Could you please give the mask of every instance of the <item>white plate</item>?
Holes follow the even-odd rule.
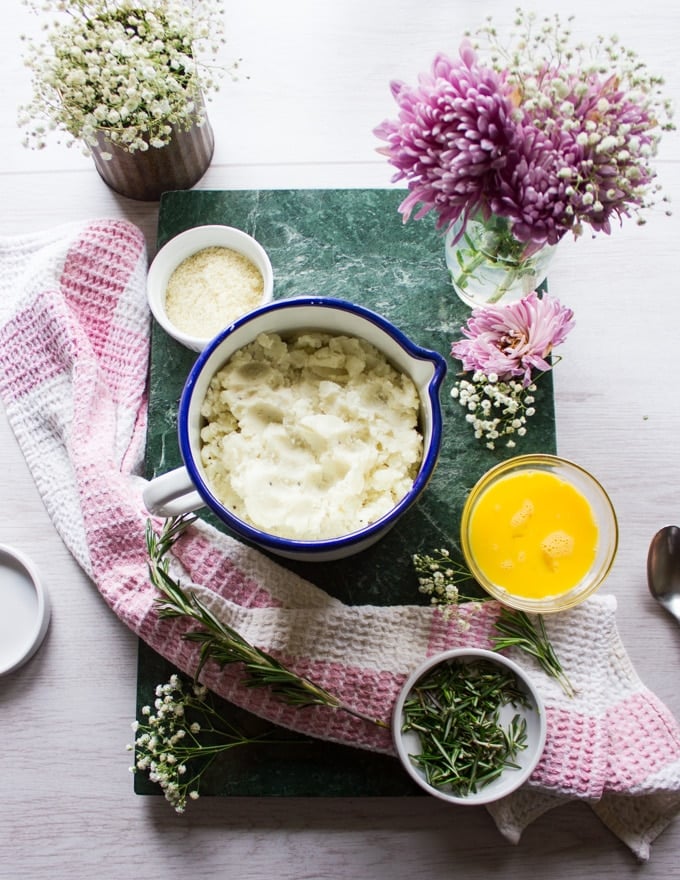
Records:
[[[42,642],[49,626],[50,614],[49,599],[32,562],[20,552],[0,543],[0,676],[12,672],[32,657]]]

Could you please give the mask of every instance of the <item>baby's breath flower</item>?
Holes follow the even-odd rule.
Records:
[[[36,14],[57,13],[43,31],[43,43],[24,37],[26,49],[24,60],[33,73],[33,100],[19,109],[18,122],[26,131],[24,144],[37,149],[46,146],[47,128],[59,131],[69,146],[79,141],[86,152],[97,143],[97,136],[103,132],[110,141],[129,152],[167,145],[175,128],[183,131],[205,123],[206,111],[202,98],[217,90],[223,69],[214,65],[216,50],[224,41],[223,9],[215,0],[195,0],[190,4],[178,0],[104,0],[22,0]]]
[[[199,797],[201,778],[218,754],[238,746],[265,741],[273,742],[266,733],[252,738],[237,728],[217,711],[213,699],[204,685],[187,686],[179,675],[173,674],[167,683],[155,687],[156,701],[159,705],[158,714],[153,716],[148,705],[139,710],[146,722],[134,721],[131,726],[136,735],[134,744],[128,744],[126,748],[135,752],[135,761],[130,772],[148,772],[149,780],[160,785],[165,797],[178,813],[184,812],[187,798],[194,800]],[[205,734],[206,742],[201,742],[198,737],[199,732]]]
[[[418,576],[418,589],[420,593],[429,597],[431,606],[445,606],[445,613],[450,613],[450,606],[456,606],[462,601],[471,601],[470,597],[462,594],[460,587],[463,583],[469,585],[473,582],[471,573],[466,566],[453,560],[449,549],[441,548],[433,551],[429,554],[414,554],[412,558],[415,570]],[[465,624],[461,619],[461,625]]]
[[[529,398],[533,403],[536,386],[534,382],[525,387],[522,382],[515,379],[491,382],[483,374],[475,373],[472,378],[459,378],[451,390],[451,397],[461,403],[465,399],[466,414],[465,419],[472,426],[476,438],[485,441],[485,446],[491,450],[495,449],[498,440],[505,439],[507,447],[514,448],[516,444],[515,436],[525,437],[527,420],[536,414],[536,407],[526,405]]]

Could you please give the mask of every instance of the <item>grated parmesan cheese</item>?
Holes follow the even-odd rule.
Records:
[[[262,298],[264,286],[262,275],[254,263],[242,254],[230,248],[222,246],[212,246],[203,249],[185,259],[174,271],[170,277],[166,291],[165,306],[168,319],[182,332],[201,338],[211,338],[235,319],[258,305]]]

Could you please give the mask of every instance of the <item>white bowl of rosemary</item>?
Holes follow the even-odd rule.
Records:
[[[531,776],[543,752],[546,736],[546,718],[542,700],[528,676],[517,663],[495,652],[481,649],[452,649],[430,658],[413,671],[402,688],[393,712],[392,731],[396,750],[403,766],[416,783],[433,796],[452,803],[471,805],[479,805],[500,799],[521,786]]]

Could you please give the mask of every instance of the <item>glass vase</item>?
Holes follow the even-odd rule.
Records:
[[[209,167],[214,151],[214,134],[209,121],[206,117],[202,124],[195,123],[187,131],[175,127],[170,142],[164,146],[130,152],[112,143],[103,131],[99,132],[96,145],[91,148],[92,156],[98,173],[108,186],[116,192],[131,199],[146,201],[158,201],[164,191],[189,189],[200,179]]]
[[[445,256],[453,287],[460,298],[472,308],[503,304],[519,300],[538,288],[547,276],[548,268],[555,251],[555,246],[545,245],[527,257],[525,253],[527,245],[514,238],[507,219],[493,215],[488,219],[473,219],[466,222],[458,221],[447,233],[445,243]]]

